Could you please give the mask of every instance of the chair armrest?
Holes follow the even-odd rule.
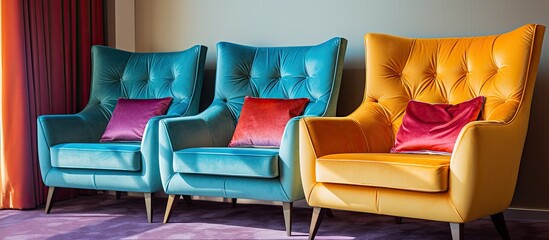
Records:
[[[94,142],[98,140],[103,132],[97,125],[90,124],[81,114],[64,114],[62,115],[42,115],[37,118],[37,137],[39,161],[42,178],[44,179],[51,168],[50,147],[61,143],[72,142]]]
[[[47,146],[53,146],[61,143],[72,142],[91,142],[98,141],[105,129],[95,129],[79,114],[64,114],[62,115],[42,115],[37,118],[37,130],[39,135],[42,135]]]
[[[527,124],[509,123],[490,121],[476,121],[464,126],[456,142],[450,164],[449,191],[450,198],[460,216],[466,221],[502,211],[508,207],[513,197],[527,128]]]
[[[354,119],[346,117],[306,117],[301,119],[301,123],[302,137],[308,138],[308,144],[312,145],[312,149],[314,150],[314,155],[318,158],[326,155],[338,153],[367,152],[368,146],[366,139],[360,125]]]
[[[300,200],[304,198],[303,190],[301,186],[300,174],[299,155],[300,148],[299,147],[299,123],[302,116],[291,118],[286,125],[282,138],[279,153],[279,160],[280,158],[279,167],[280,181],[285,193],[290,201]]]
[[[142,163],[143,168],[142,172],[144,180],[151,189],[156,189],[160,188],[159,159],[159,142],[158,138],[159,134],[159,122],[163,119],[178,117],[180,115],[164,115],[153,117],[148,121],[144,131],[143,136],[141,143]]]
[[[148,121],[143,133],[142,142],[141,141],[142,152],[146,152],[149,150],[154,150],[152,149],[148,149],[147,144],[156,142],[157,146],[158,144],[159,126],[161,120],[166,119],[179,117],[179,115],[164,115],[160,116],[157,116],[153,117]]]
[[[353,119],[346,117],[303,117],[299,123],[299,155],[301,178],[305,195],[307,198],[316,182],[316,160],[320,157],[329,154],[351,152],[366,152],[368,148],[365,137],[359,124]]]
[[[234,119],[226,105],[222,103],[214,103],[203,112],[194,116],[179,117],[160,120],[159,127],[159,166],[163,184],[168,182],[167,180],[174,174],[173,169],[173,153],[178,150],[195,147],[214,147],[227,146],[232,137],[236,124]]]
[[[223,104],[213,105],[200,114],[193,116],[179,117],[162,120],[160,123],[160,134],[166,146],[170,146],[169,151],[175,151],[186,148],[197,147],[208,147],[227,146],[232,137],[236,125],[235,121],[227,107]]]
[[[304,136],[309,136],[308,144],[312,145],[316,158],[331,154],[344,153],[357,153],[374,152],[387,153],[394,144],[394,137],[391,123],[387,120],[388,118],[384,109],[377,103],[363,103],[357,110],[347,117],[306,117],[301,120],[302,124],[303,130],[307,132]]]
[[[393,143],[393,136],[391,127],[383,117],[374,117],[376,114],[363,114],[369,111],[377,111],[375,105],[362,105],[354,114],[347,117],[319,117],[313,118],[309,117],[301,119],[299,140],[300,148],[300,159],[301,177],[306,197],[312,190],[316,181],[316,160],[321,157],[329,154],[348,153],[388,152]],[[359,111],[362,114],[355,114]],[[362,118],[358,117],[366,116]]]
[[[353,133],[360,133],[353,137],[362,139],[363,137],[360,128],[354,120],[348,118],[324,117],[315,117],[299,116],[289,120],[285,128],[281,143],[279,154],[280,164],[279,163],[280,176],[280,180],[283,188],[288,197],[292,201],[304,198],[301,185],[300,160],[300,147],[299,143],[300,133],[300,120],[309,127],[313,128],[309,133],[323,129],[323,124],[327,124],[332,127],[326,127],[328,131],[332,131],[340,133],[331,135],[337,135],[336,140],[332,139],[321,139],[323,140],[344,142],[345,141],[351,141],[342,133],[346,129],[352,130]],[[352,142],[349,149],[338,149],[342,151],[358,151],[365,148],[359,145],[364,141],[358,141],[357,146],[351,146],[357,142]],[[332,142],[314,142],[320,145],[325,144],[332,146]]]

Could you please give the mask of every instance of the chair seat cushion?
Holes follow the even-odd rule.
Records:
[[[327,155],[317,159],[316,168],[317,182],[348,184],[353,185],[370,186],[406,190],[428,192],[439,192],[446,191],[448,187],[450,156],[442,155],[412,154],[368,153],[352,153],[348,154],[337,154]]]
[[[180,173],[204,174],[215,175],[235,176],[246,177],[271,178],[279,176],[278,163],[278,157],[279,149],[252,148],[203,147],[199,148],[190,148],[181,150],[174,152],[174,163],[173,167],[175,172]]]
[[[126,142],[124,143],[68,143],[56,145],[51,148],[52,159],[51,163],[53,167],[65,168],[88,169],[114,170],[125,171],[141,171],[141,160],[140,143],[136,142]]]

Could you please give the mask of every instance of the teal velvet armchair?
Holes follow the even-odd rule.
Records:
[[[255,47],[223,42],[217,44],[217,61],[215,95],[212,103],[206,110],[195,116],[161,119],[159,128],[160,154],[160,170],[164,191],[169,195],[164,220],[165,224],[169,219],[172,207],[177,195],[183,195],[188,200],[190,196],[202,196],[232,198],[235,205],[237,198],[282,202],[287,234],[291,234],[291,211],[293,202],[304,198],[299,169],[298,122],[300,117],[293,118],[287,123],[279,148],[261,148],[227,147],[232,137],[238,121],[245,97],[276,98],[288,99],[308,98],[309,102],[304,111],[303,116],[335,116],[337,102],[347,41],[342,38],[334,38],[316,46],[288,47]]]
[[[49,213],[52,206],[52,199],[56,187],[118,191],[144,193],[148,221],[152,222],[151,194],[162,189],[158,164],[158,123],[161,119],[194,114],[198,113],[198,107],[202,83],[204,63],[207,47],[198,45],[184,51],[159,53],[133,53],[102,46],[92,46],[92,78],[90,99],[87,105],[81,112],[74,114],[40,116],[37,120],[37,134],[40,169],[43,181],[49,188],[45,212]],[[147,123],[141,141],[125,142],[100,142],[101,137],[110,119],[119,98],[136,99],[154,99],[171,97],[172,101],[165,115],[153,117]]]

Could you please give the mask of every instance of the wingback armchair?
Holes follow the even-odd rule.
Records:
[[[168,221],[176,195],[220,197],[236,199],[240,198],[283,202],[283,207],[287,233],[291,232],[291,214],[292,202],[304,198],[299,172],[298,135],[298,117],[290,119],[285,128],[279,148],[263,148],[227,147],[238,122],[245,97],[294,99],[299,98],[306,98],[310,100],[302,115],[315,116],[334,116],[339,92],[346,41],[342,38],[334,38],[317,46],[288,47],[255,47],[223,42],[217,44],[217,61],[215,94],[212,104],[203,112],[194,116],[165,119],[160,122],[160,166],[162,182],[165,191],[169,196],[164,222]]]
[[[135,192],[144,193],[148,221],[152,223],[151,194],[162,189],[158,164],[158,122],[164,118],[197,114],[202,83],[204,63],[207,47],[198,45],[184,51],[159,53],[133,53],[102,46],[92,46],[92,75],[90,99],[86,107],[80,113],[59,115],[42,115],[37,120],[37,134],[40,169],[43,181],[49,188],[45,212],[49,213],[52,206],[52,199],[56,187]],[[153,117],[147,123],[141,141],[119,142],[99,142],[105,130],[119,98],[134,99],[149,99],[171,97],[172,101],[165,115]]]
[[[310,238],[314,238],[327,208],[338,209],[402,217],[449,222],[453,239],[462,239],[464,223],[490,215],[501,236],[508,237],[502,212],[510,205],[515,187],[529,120],[530,108],[540,55],[545,27],[531,24],[501,35],[454,38],[408,38],[372,33],[365,35],[366,61],[366,89],[363,103],[351,114],[345,117],[323,118],[306,117],[300,120],[300,147],[301,173],[306,199],[309,205],[314,207],[310,230]],[[410,99],[430,103],[445,103],[456,104],[478,96],[485,96],[484,108],[478,121],[471,121],[460,130],[451,155],[438,155],[399,153],[390,153]]]

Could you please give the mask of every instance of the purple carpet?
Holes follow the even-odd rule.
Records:
[[[154,199],[154,211],[153,223],[147,223],[143,199],[135,197],[125,197],[116,201],[113,197],[101,196],[82,197],[55,203],[50,214],[46,215],[41,208],[33,210],[0,210],[0,238],[5,239],[211,239],[306,239],[312,210],[304,207],[295,207],[292,236],[286,237],[281,206],[253,204],[240,204],[235,208],[231,208],[231,204],[206,201],[194,201],[194,206],[187,206],[183,200],[179,200],[172,210],[173,214],[168,224],[161,224],[165,207],[166,199],[160,198]],[[445,223],[412,219],[404,219],[403,224],[395,224],[393,217],[334,210],[335,218],[325,217],[317,235],[317,239],[451,239],[449,225]],[[517,221],[508,220],[507,224],[512,239],[549,239],[549,222]],[[500,239],[490,220],[482,219],[465,224],[465,239]]]

